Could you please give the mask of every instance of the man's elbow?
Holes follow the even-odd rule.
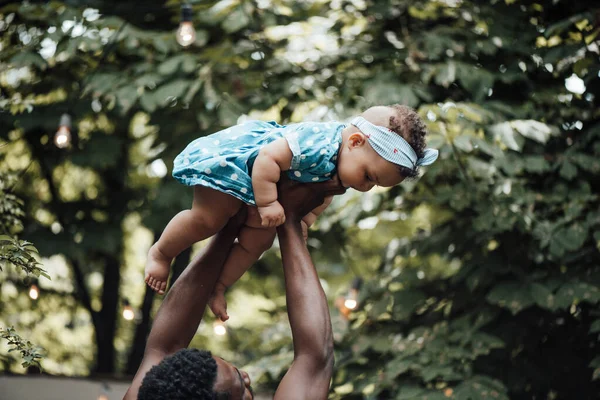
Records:
[[[327,371],[331,376],[332,374],[334,369],[335,361],[335,357],[334,352],[333,345],[332,343],[330,351],[328,352],[324,361],[324,365],[325,371]]]
[[[314,350],[310,356],[316,370],[319,370],[332,372],[334,365],[335,361],[334,350],[333,342],[331,341],[324,346],[318,349],[314,349]]]

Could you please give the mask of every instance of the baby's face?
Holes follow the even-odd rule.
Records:
[[[361,133],[358,129],[354,128],[354,131],[343,144],[338,156],[338,175],[344,187],[349,187],[362,192],[366,192],[375,186],[390,187],[394,186],[402,182],[404,178],[400,173],[397,166],[381,157],[370,145],[365,135]]]

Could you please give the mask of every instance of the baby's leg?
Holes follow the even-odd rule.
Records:
[[[164,293],[169,273],[170,263],[180,252],[197,242],[212,236],[222,228],[232,216],[236,214],[242,204],[240,200],[221,192],[201,186],[195,186],[193,204],[191,209],[180,212],[169,222],[158,241],[149,250],[148,259],[145,270],[146,275],[145,280],[147,284],[160,294]]]
[[[315,222],[318,217],[330,204],[334,196],[327,196],[324,200],[323,204],[313,210],[305,216],[302,219],[301,223],[303,236],[306,242],[308,238],[308,228]]]
[[[227,314],[227,304],[224,296],[225,290],[238,280],[261,255],[272,246],[276,232],[275,228],[258,228],[245,225],[240,231],[238,238],[238,242],[234,245],[224,265],[220,276],[219,281],[215,287],[209,306],[217,318],[226,321],[229,317]]]

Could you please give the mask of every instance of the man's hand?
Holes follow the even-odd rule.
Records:
[[[287,218],[292,218],[299,220],[314,209],[323,203],[326,196],[331,196],[344,193],[346,189],[341,184],[337,176],[334,176],[331,180],[320,183],[311,183],[303,184],[295,183],[288,179],[282,177],[278,186],[278,197],[279,203],[283,206]]]
[[[277,227],[285,222],[285,215],[284,210],[282,206],[278,201],[275,201],[264,207],[258,207],[258,211],[261,217],[261,225],[264,227]]]
[[[326,196],[344,193],[345,190],[337,178],[323,183],[303,184],[292,184],[287,180],[281,180],[279,187],[279,200],[285,210],[286,222],[277,228],[284,270],[287,309],[292,333],[294,353],[294,361],[282,380],[274,396],[274,400],[307,399],[326,399],[333,370],[333,335],[327,301],[302,233],[301,222],[302,217],[321,204]]]

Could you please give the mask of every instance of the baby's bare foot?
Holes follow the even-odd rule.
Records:
[[[145,269],[145,282],[155,291],[161,295],[165,293],[170,267],[171,260],[162,254],[154,244],[150,249],[148,254],[148,258]]]
[[[229,319],[227,312],[227,303],[225,297],[225,291],[226,287],[218,282],[209,301],[209,306],[214,315],[222,321],[224,322]]]

